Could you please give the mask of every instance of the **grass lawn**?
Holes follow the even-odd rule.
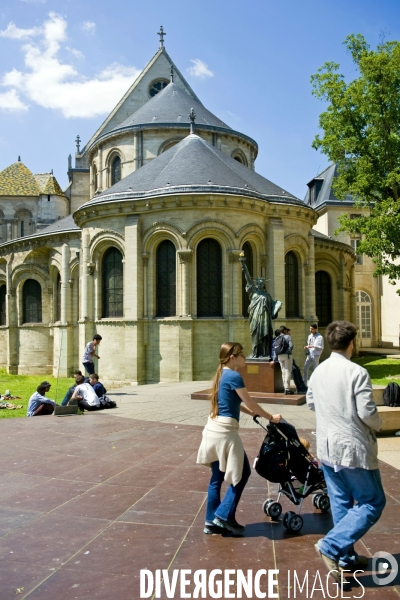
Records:
[[[26,417],[28,401],[30,397],[36,390],[39,384],[44,380],[49,381],[52,385],[51,391],[46,395],[53,400],[60,404],[67,390],[74,382],[73,378],[59,378],[57,387],[57,381],[54,377],[41,375],[34,376],[22,375],[11,375],[7,373],[5,369],[0,369],[0,393],[4,394],[6,390],[10,390],[11,396],[20,396],[22,400],[9,400],[14,404],[22,404],[23,408],[16,410],[0,409],[0,418]]]
[[[367,369],[370,375],[373,384],[388,385],[388,383],[393,382],[400,384],[400,360],[396,359],[388,359],[372,355],[361,357],[353,358],[353,361]]]

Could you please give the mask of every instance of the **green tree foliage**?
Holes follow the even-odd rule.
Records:
[[[393,285],[400,277],[400,265],[396,263],[400,255],[400,43],[396,41],[382,42],[374,52],[361,34],[348,36],[343,44],[351,55],[358,74],[357,78],[347,84],[339,71],[340,65],[332,62],[325,63],[311,79],[314,95],[328,103],[327,110],[320,115],[319,123],[324,137],[317,135],[313,142],[313,148],[322,150],[338,167],[338,175],[333,185],[335,195],[342,200],[351,195],[356,206],[363,208],[360,218],[352,219],[346,214],[341,217],[339,231],[362,234],[359,251],[373,258],[376,265],[374,275],[388,275]]]

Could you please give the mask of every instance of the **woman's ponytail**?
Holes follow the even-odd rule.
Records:
[[[218,392],[223,368],[229,361],[231,356],[238,356],[243,352],[243,348],[241,344],[237,343],[227,342],[221,346],[219,355],[220,363],[215,374],[210,394],[211,405],[210,416],[213,419],[218,416]]]

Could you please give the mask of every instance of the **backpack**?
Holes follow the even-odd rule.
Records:
[[[104,395],[100,398],[100,405],[102,409],[106,409],[115,408],[117,407],[116,402],[111,400],[108,396]]]
[[[400,386],[396,383],[389,383],[385,389],[383,393],[383,400],[385,406],[394,407],[400,407]]]
[[[289,343],[283,334],[282,334],[275,338],[274,343],[274,347],[275,355],[278,356],[282,354],[287,354],[287,353],[289,349]]]

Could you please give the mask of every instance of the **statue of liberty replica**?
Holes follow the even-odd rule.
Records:
[[[279,300],[274,301],[271,296],[267,291],[265,286],[266,280],[261,277],[253,279],[250,275],[243,252],[239,258],[246,282],[246,291],[249,295],[250,300],[249,313],[249,317],[250,331],[252,343],[252,354],[246,358],[257,359],[267,361],[271,361],[271,345],[273,337],[272,320],[277,318],[279,310],[281,309],[282,304]]]

